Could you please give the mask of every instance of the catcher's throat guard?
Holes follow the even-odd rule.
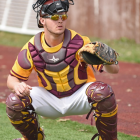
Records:
[[[72,0],[37,0],[37,1],[36,3],[32,5],[34,11],[37,12],[37,20],[38,26],[39,28],[43,28],[43,26],[40,22],[40,20],[38,23],[38,16],[42,17],[46,15],[54,15],[56,13],[64,12],[68,12],[69,6],[70,5],[74,5],[74,1]]]

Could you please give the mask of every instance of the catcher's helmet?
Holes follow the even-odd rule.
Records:
[[[46,14],[51,15],[56,14],[54,13],[67,12],[69,8],[69,4],[74,5],[74,4],[73,0],[37,0],[37,1],[36,3],[32,5],[34,11],[37,12],[37,18],[36,16],[37,20],[37,23],[39,28],[42,28],[43,26],[40,22],[40,20],[38,23],[38,16],[42,17],[46,15]]]

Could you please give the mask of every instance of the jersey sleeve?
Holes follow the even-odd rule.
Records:
[[[84,42],[83,46],[91,42],[89,38],[86,36],[82,36]]]
[[[27,81],[32,71],[33,67],[33,63],[28,47],[28,43],[30,42],[27,42],[24,46],[19,53],[13,66],[10,72],[10,76],[11,75],[18,78],[20,80]]]

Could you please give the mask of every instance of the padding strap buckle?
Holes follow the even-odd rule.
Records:
[[[96,109],[97,108],[93,106],[94,103],[95,105],[95,101],[93,102],[92,103],[92,107],[86,117],[86,119],[88,119],[92,111]]]

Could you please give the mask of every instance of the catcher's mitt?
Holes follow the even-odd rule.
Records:
[[[92,42],[94,43],[90,43],[82,47],[79,51],[80,60],[82,60],[89,64],[94,65],[104,64],[106,65],[117,64],[118,61],[117,60],[118,53],[107,45],[99,42]]]

